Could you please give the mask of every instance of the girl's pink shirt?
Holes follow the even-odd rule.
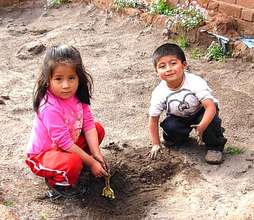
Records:
[[[66,100],[61,99],[55,96],[48,91],[46,95],[47,99],[45,104],[45,98],[42,102],[38,113],[36,113],[33,123],[33,126],[29,141],[26,152],[28,154],[38,154],[46,151],[56,147],[62,148],[63,150],[67,150],[76,142],[82,131],[84,133],[93,128],[95,128],[95,123],[89,105],[80,102],[77,97],[72,97]]]

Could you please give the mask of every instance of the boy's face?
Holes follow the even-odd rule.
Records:
[[[168,55],[168,56],[161,57],[157,63],[156,68],[156,70],[161,80],[162,80],[166,81],[167,85],[171,88],[176,88],[180,86],[183,80],[184,70],[186,66],[186,62],[184,62],[182,63],[177,57],[172,55]]]

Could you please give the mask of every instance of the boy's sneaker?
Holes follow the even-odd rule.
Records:
[[[209,150],[208,150],[205,157],[205,161],[209,164],[221,164],[223,161],[223,153],[221,151]]]

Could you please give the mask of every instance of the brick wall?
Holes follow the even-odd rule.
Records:
[[[250,22],[254,22],[254,0],[211,0],[208,7],[211,7],[217,11],[221,12],[239,19]]]

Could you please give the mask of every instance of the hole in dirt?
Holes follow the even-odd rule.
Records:
[[[86,217],[90,219],[112,219],[112,217],[119,219],[139,219],[146,215],[146,207],[152,202],[165,195],[165,191],[167,190],[166,183],[169,183],[171,178],[187,167],[180,157],[168,152],[165,148],[157,160],[152,160],[147,157],[148,148],[142,148],[134,149],[129,146],[119,151],[112,144],[112,148],[109,148],[111,155],[107,158],[110,162],[112,175],[110,183],[112,189],[114,190],[116,199],[112,200],[107,199],[101,196],[102,190],[104,186],[104,179],[95,179],[90,173],[86,172],[81,175],[81,182],[89,183],[89,192],[85,197],[80,200],[80,206],[87,211]]]

